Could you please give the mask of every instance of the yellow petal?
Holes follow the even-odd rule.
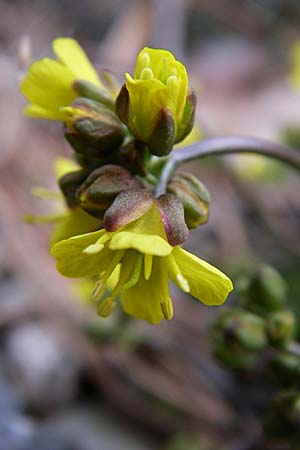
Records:
[[[144,67],[145,67],[143,63],[144,61],[143,55],[146,53],[149,57],[149,65],[153,73],[155,78],[160,78],[161,76],[162,67],[163,63],[162,62],[164,58],[168,63],[175,60],[174,55],[170,52],[166,50],[162,49],[157,49],[146,47],[142,49],[138,56],[134,73],[134,78],[140,78],[140,75]]]
[[[135,80],[127,72],[125,75],[126,81],[126,86],[129,93],[130,101],[130,105],[131,119],[135,128],[137,129],[140,134],[140,139],[146,141],[151,134],[153,127],[154,127],[156,118],[160,110],[164,106],[159,100],[159,91],[165,91],[168,89],[159,79],[139,80]]]
[[[68,277],[84,277],[98,274],[106,269],[113,257],[113,252],[106,247],[100,252],[93,254],[87,254],[83,253],[83,250],[90,245],[96,242],[105,232],[105,230],[101,230],[95,232],[73,237],[59,242],[51,248],[51,255],[57,259],[57,268],[60,273]]]
[[[166,267],[161,258],[155,257],[153,262],[153,266],[150,278],[147,282],[142,273],[137,284],[133,287],[121,293],[121,302],[125,312],[137,318],[146,320],[153,324],[158,324],[163,317],[161,305],[166,301],[164,285],[168,282],[165,267]]]
[[[229,293],[233,288],[231,280],[222,272],[213,266],[179,247],[175,247],[172,254],[184,278],[188,281],[190,288],[190,293],[196,298],[206,305],[219,305],[224,303]],[[171,272],[170,277],[174,283],[178,285],[178,281],[176,279],[176,274]]]
[[[64,175],[70,172],[75,171],[80,169],[80,166],[74,161],[64,157],[59,157],[55,159],[54,164],[54,171],[56,179],[60,178]]]
[[[57,120],[63,120],[63,117],[61,112],[57,109],[56,108],[52,109],[48,109],[35,104],[28,104],[24,109],[24,114],[27,116],[31,117],[35,117],[44,119]]]
[[[77,41],[71,38],[58,38],[53,41],[53,49],[55,53],[59,59],[72,73],[75,79],[80,79],[89,81],[103,88],[104,88],[100,81],[96,71],[83,50],[77,42]]]
[[[81,235],[99,229],[100,225],[100,221],[86,213],[79,208],[78,208],[67,211],[65,216],[55,226],[51,236],[51,246],[58,242],[69,238],[77,235]]]
[[[133,249],[137,250],[142,253],[152,255],[165,256],[171,253],[173,249],[173,247],[169,245],[167,241],[159,236],[155,235],[137,234],[133,232],[127,231],[121,231],[115,233],[112,237],[108,245],[111,250]]]
[[[72,89],[72,85],[74,78],[73,74],[69,69],[58,62],[48,58],[44,58],[42,60],[34,62],[30,67],[27,75],[21,84],[20,89],[24,96],[32,103],[38,105],[41,109],[41,111],[48,110],[55,112],[60,106],[72,104],[70,103],[78,96]],[[28,113],[34,113],[38,110],[28,109]],[[60,116],[59,110],[56,115]]]

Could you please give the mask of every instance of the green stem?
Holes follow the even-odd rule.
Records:
[[[300,172],[300,151],[261,139],[243,136],[226,136],[206,139],[194,144],[175,151],[171,155],[163,170],[157,187],[156,194],[158,196],[166,192],[168,182],[178,166],[186,162],[208,156],[244,153],[253,153],[262,155],[279,160],[289,165]]]

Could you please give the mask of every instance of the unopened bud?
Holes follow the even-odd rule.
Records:
[[[140,141],[132,140],[125,145],[121,146],[117,154],[115,154],[115,163],[120,165],[128,169],[132,173],[137,174],[141,176],[146,176],[147,172],[146,165],[145,167],[145,162],[146,146]]]
[[[141,187],[140,182],[134,177],[127,170],[120,166],[109,164],[94,170],[80,187],[77,193],[77,200],[82,209],[83,209],[91,215],[101,219],[104,213],[120,192],[132,189],[137,189]]]
[[[65,134],[66,138],[75,150],[80,153],[89,157],[98,158],[102,158],[108,156],[112,151],[116,151],[123,141],[124,135],[124,127],[118,118],[113,112],[103,105],[93,100],[85,98],[77,98],[72,106],[61,108],[65,116],[65,123],[67,128]]]
[[[187,95],[185,107],[182,119],[179,124],[178,129],[176,134],[176,138],[175,143],[178,143],[184,140],[192,130],[194,125],[195,119],[195,115],[197,100],[196,92],[190,86],[188,89],[188,95]]]
[[[108,156],[101,158],[94,157],[84,154],[83,154],[76,151],[74,153],[75,158],[78,163],[82,168],[87,170],[89,173],[94,170],[100,167],[101,166],[112,163],[113,158]],[[77,146],[78,144],[78,137],[75,137],[76,143]],[[70,136],[66,139],[70,142]],[[84,149],[84,145],[83,143],[83,147]]]
[[[277,397],[275,403],[276,408],[289,423],[292,427],[298,430],[300,425],[300,395],[297,389],[293,390],[285,391],[281,392]]]
[[[292,383],[299,380],[300,374],[300,357],[294,354],[287,351],[280,351],[270,360],[270,365],[272,372],[270,373],[274,374],[281,384],[284,385],[287,383]]]
[[[64,196],[69,207],[71,208],[77,205],[77,201],[76,194],[77,190],[87,177],[88,175],[88,171],[83,169],[77,171],[69,172],[61,177],[59,180],[59,186],[64,195]]]
[[[280,311],[274,312],[268,316],[267,325],[267,329],[269,338],[273,345],[277,346],[282,347],[288,343],[295,336],[296,326],[294,314],[290,310]]]
[[[222,362],[230,367],[239,368],[250,368],[255,364],[261,351],[266,348],[267,344],[265,321],[261,318],[253,314],[240,309],[235,308],[224,311],[215,324],[213,330],[213,343],[215,356]]]
[[[259,268],[250,281],[246,294],[247,296],[247,308],[260,314],[267,314],[270,312],[279,310],[283,308],[286,300],[286,285],[280,274],[273,268],[267,265],[264,265]]]
[[[177,172],[171,179],[168,185],[168,192],[176,194],[182,203],[184,210],[185,221],[189,229],[198,227],[198,226],[207,222],[209,213],[210,196],[208,191],[202,182],[198,180],[198,178],[189,173],[181,172]]]

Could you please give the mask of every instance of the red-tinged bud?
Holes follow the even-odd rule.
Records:
[[[138,189],[141,187],[141,183],[127,170],[120,166],[109,164],[94,170],[80,187],[77,192],[77,200],[82,209],[83,209],[91,215],[101,219],[104,213],[120,192],[132,189]]]
[[[59,179],[59,186],[64,195],[67,203],[70,208],[77,206],[77,202],[76,193],[81,184],[84,182],[88,175],[88,171],[83,169],[76,171],[70,172],[66,174]]]
[[[178,196],[182,204],[184,209],[185,221],[189,229],[195,228],[202,224],[206,223],[208,219],[209,213],[210,196],[208,191],[202,182],[198,180],[199,179],[190,173],[182,172],[177,172],[171,179],[167,187],[168,192],[172,193]]]
[[[122,143],[124,138],[124,127],[116,115],[116,114],[103,105],[93,100],[85,98],[79,98],[69,107],[62,108],[65,118],[66,129],[65,136],[75,150],[80,153],[89,157],[98,158],[104,157],[117,150]]]

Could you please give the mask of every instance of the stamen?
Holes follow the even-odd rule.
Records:
[[[148,53],[146,51],[141,57],[141,66],[144,68],[149,67],[150,63],[150,57]]]
[[[171,320],[173,316],[173,306],[172,301],[170,297],[167,297],[166,301],[163,303],[161,303],[161,308],[163,315],[166,320]]]
[[[153,260],[153,255],[145,254],[144,259],[144,276],[146,280],[149,280],[150,276],[151,276]]]
[[[171,255],[169,255],[167,259],[170,270],[175,274],[176,278],[177,281],[180,287],[184,292],[189,293],[190,291],[190,287],[188,282],[183,276],[181,273],[179,268],[173,256]]]
[[[137,283],[139,279],[141,272],[143,255],[140,253],[135,252],[131,257],[135,258],[134,262],[134,266],[130,276],[124,284],[123,283],[122,289],[125,290],[134,287]]]
[[[146,68],[143,69],[141,73],[140,78],[142,80],[146,80],[153,79],[154,77],[153,73],[151,69],[146,67]]]
[[[110,315],[116,306],[116,303],[114,299],[110,297],[107,297],[100,305],[97,312],[99,316],[106,318],[107,317]]]
[[[105,292],[106,287],[106,283],[108,279],[114,270],[121,260],[124,255],[125,251],[126,250],[121,250],[123,251],[118,251],[113,258],[107,269],[104,273],[100,280],[96,284],[101,282],[101,287],[99,283],[99,287],[98,289],[94,287],[94,288],[90,297],[91,301],[100,301],[102,297]]]
[[[64,197],[63,196],[61,192],[53,191],[49,189],[44,188],[39,186],[33,186],[31,190],[32,195],[42,199],[60,200]]]
[[[93,303],[99,296],[99,294],[103,286],[103,283],[101,279],[95,283],[95,284],[90,294],[90,299]]]
[[[178,79],[176,75],[171,75],[167,78],[166,85],[171,88],[172,88],[177,86],[178,84]]]

